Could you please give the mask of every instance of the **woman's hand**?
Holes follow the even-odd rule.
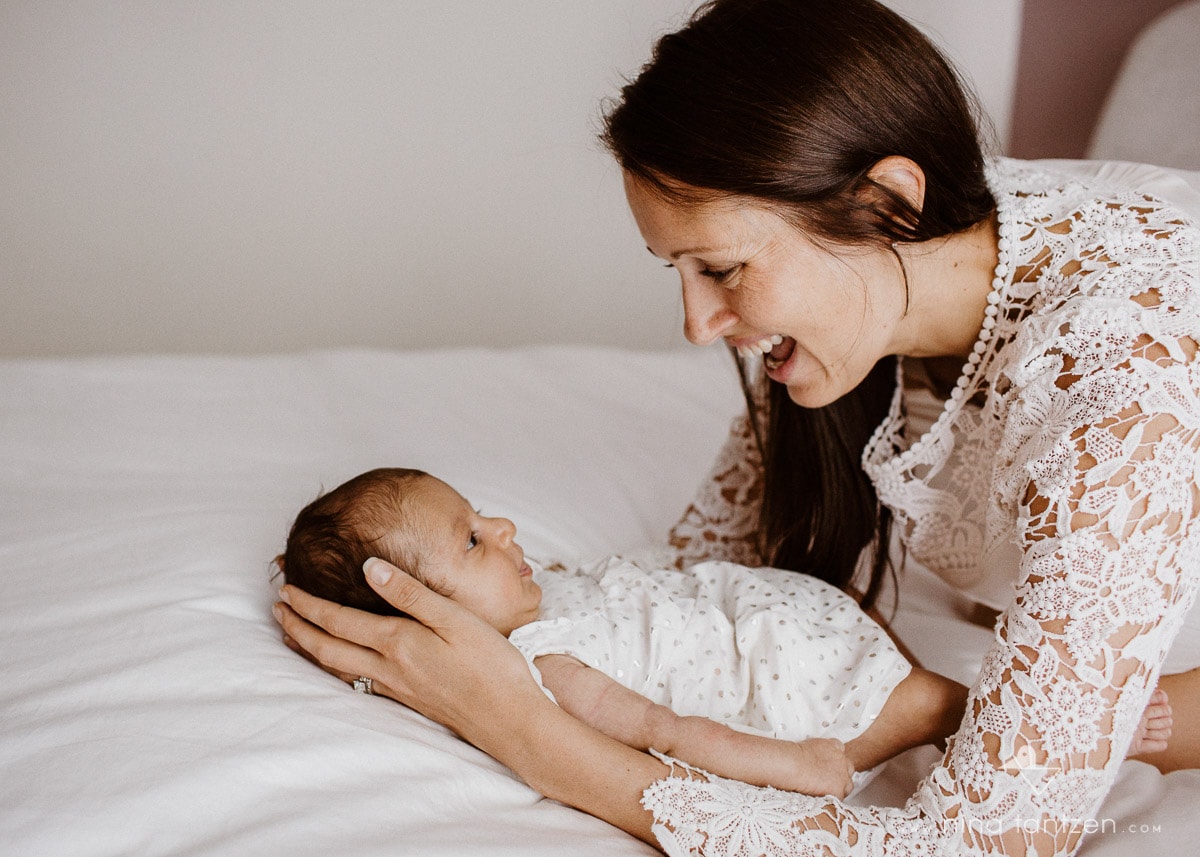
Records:
[[[382,560],[372,558],[363,566],[368,582],[382,598],[414,619],[381,616],[325,601],[290,585],[282,588],[274,611],[290,646],[332,674],[349,683],[359,676],[371,677],[373,692],[396,700],[455,731],[460,736],[495,755],[498,748],[489,745],[492,731],[506,720],[505,713],[528,718],[530,706],[549,701],[534,682],[523,657],[502,635],[460,605],[430,590],[408,574]]]
[[[291,647],[348,683],[361,675],[373,679],[373,691],[391,697],[455,731],[458,735],[507,765],[538,792],[591,813],[653,844],[650,815],[640,804],[643,790],[669,773],[665,765],[602,734],[558,708],[537,686],[522,655],[501,634],[461,606],[432,591],[401,570],[381,560],[372,558],[363,566],[369,583],[385,600],[414,619],[379,616],[319,599],[291,586],[284,586],[274,612]]]

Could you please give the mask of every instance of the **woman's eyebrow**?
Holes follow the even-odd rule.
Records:
[[[696,255],[715,252],[715,248],[702,246],[702,247],[685,248],[670,254],[668,258],[672,260],[676,260],[686,255]],[[653,255],[658,255],[648,246],[645,248]]]

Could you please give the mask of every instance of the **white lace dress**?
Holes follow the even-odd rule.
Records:
[[[965,592],[1003,609],[964,720],[942,759],[903,808],[864,808],[730,782],[676,763],[672,776],[651,786],[642,797],[663,848],[671,855],[912,855],[949,854],[1064,855],[1074,852],[1113,780],[1168,652],[1193,602],[1200,574],[1200,359],[1200,229],[1184,210],[1117,182],[1044,164],[1001,160],[992,165],[989,180],[998,201],[1002,255],[983,331],[952,395],[928,431],[917,437],[904,429],[902,392],[864,454],[864,466],[897,519],[910,555]],[[671,536],[684,556],[725,551],[754,562],[747,534],[753,529],[759,469],[744,419],[735,431],[711,482]]]

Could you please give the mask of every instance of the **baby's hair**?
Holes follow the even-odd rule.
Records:
[[[369,557],[379,557],[414,575],[420,575],[419,554],[413,541],[384,538],[403,520],[408,491],[417,480],[428,475],[422,471],[402,468],[379,468],[356,476],[329,492],[321,494],[299,512],[288,535],[285,550],[275,561],[287,582],[321,598],[382,615],[405,616],[381,597],[366,582],[362,566]]]

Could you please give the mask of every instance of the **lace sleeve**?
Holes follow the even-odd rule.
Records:
[[[670,530],[668,540],[674,563],[679,568],[706,560],[724,560],[752,566],[761,565],[756,536],[762,497],[762,472],[761,457],[748,415],[743,414],[733,420],[729,435],[704,483],[680,519]]]
[[[1108,315],[1097,321],[1094,335],[1081,335],[1080,329],[1033,331],[1054,346],[1019,367],[1020,402],[1010,411],[998,466],[997,502],[1016,518],[1023,576],[1010,606],[1001,616],[962,724],[939,763],[904,808],[855,808],[832,801],[755,788],[695,772],[658,781],[642,796],[667,854],[784,855],[1072,854],[1086,833],[1105,830],[1096,814],[1129,745],[1163,659],[1195,596],[1200,564],[1200,490],[1200,361],[1196,361],[1195,313],[1158,305],[1158,313],[1132,313],[1126,327]]]

